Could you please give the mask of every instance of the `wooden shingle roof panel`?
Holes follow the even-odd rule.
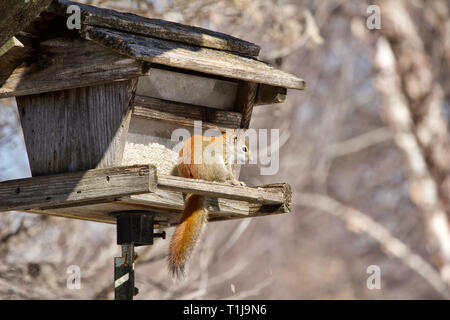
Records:
[[[66,9],[71,5],[77,5],[81,11],[82,24],[87,25],[103,27],[143,35],[204,47],[233,52],[246,56],[258,56],[260,49],[258,45],[221,33],[201,28],[163,20],[147,18],[133,14],[120,12],[114,10],[99,8],[66,0],[55,0],[50,7],[48,11],[64,16],[69,16]]]
[[[146,63],[117,53],[103,46],[81,39],[56,38],[41,42],[39,59],[34,63],[27,64],[11,69],[3,66],[11,62],[0,59],[0,98],[28,95],[94,85],[108,82],[128,79],[147,74],[148,68]]]
[[[122,32],[105,28],[89,26],[83,26],[81,36],[86,39],[93,41],[124,55],[152,63],[165,65],[177,68],[191,70],[241,80],[295,89],[305,89],[305,81],[297,76],[278,70],[263,62],[254,59],[232,54],[228,52],[194,46],[177,42],[164,40]]]

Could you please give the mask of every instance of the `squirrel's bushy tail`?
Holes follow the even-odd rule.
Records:
[[[207,212],[205,208],[205,197],[200,195],[188,194],[185,206],[180,223],[176,228],[172,236],[168,256],[169,270],[173,276],[182,277],[184,274],[184,270],[186,262],[193,250],[204,226],[205,226],[207,219]]]

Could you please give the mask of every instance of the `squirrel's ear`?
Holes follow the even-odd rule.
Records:
[[[238,139],[242,138],[245,134],[245,130],[238,128],[240,129],[236,129],[234,133],[237,139]]]
[[[230,131],[232,132],[228,135],[231,140],[235,143],[242,138],[245,133],[245,131],[241,129],[236,129],[232,131]]]
[[[237,142],[237,141],[239,137],[238,133],[236,129],[232,129],[234,130],[227,130],[227,131],[224,136],[226,136],[227,140],[232,141],[233,143]]]

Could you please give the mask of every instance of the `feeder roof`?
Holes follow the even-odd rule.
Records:
[[[229,51],[246,56],[258,56],[260,49],[258,45],[221,33],[206,29],[158,19],[147,18],[130,13],[119,12],[114,10],[101,8],[65,0],[59,0],[53,2],[48,11],[64,16],[69,16],[66,11],[70,5],[77,5],[81,11],[82,24],[109,28],[146,36],[156,37],[162,39],[180,42],[197,46]]]
[[[99,44],[119,53],[136,59],[158,64],[236,79],[295,89],[305,89],[305,84],[304,80],[294,75],[278,70],[255,58],[259,54],[260,47],[252,43],[221,33],[205,29],[157,19],[146,18],[133,14],[95,7],[65,0],[55,0],[47,10],[53,13],[68,17],[67,9],[71,5],[78,5],[81,11],[81,21],[82,27],[80,31],[81,37]]]

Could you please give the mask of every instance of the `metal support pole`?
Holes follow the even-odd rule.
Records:
[[[134,249],[135,246],[152,245],[155,237],[160,237],[165,239],[165,232],[158,233],[154,233],[154,218],[157,212],[141,211],[123,211],[111,214],[116,217],[117,223],[117,244],[121,245],[122,249],[122,256],[114,259],[115,268],[114,273],[115,300],[131,300],[138,294],[138,290],[135,286],[134,263],[136,256]]]
[[[114,274],[115,284],[114,282],[115,290],[115,300],[132,300],[134,296],[138,293],[138,289],[133,285],[135,284],[134,277],[134,244],[122,244],[122,256],[114,259],[115,263]]]

